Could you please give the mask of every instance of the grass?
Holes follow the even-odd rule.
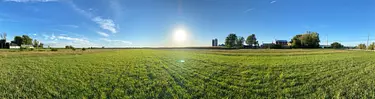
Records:
[[[0,98],[103,98],[246,98],[345,98],[375,98],[375,52],[340,50],[181,50],[183,49],[175,50],[129,49],[127,50],[110,50],[67,51],[69,50],[54,52],[47,51],[41,52],[36,51],[22,52],[1,52],[0,63]]]

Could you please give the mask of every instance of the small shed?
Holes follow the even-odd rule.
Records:
[[[22,47],[17,45],[18,44],[12,43],[11,43],[9,47],[9,49],[20,49]]]
[[[21,48],[27,48],[34,49],[33,45],[21,45]]]

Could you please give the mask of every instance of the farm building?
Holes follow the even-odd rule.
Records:
[[[288,48],[292,45],[286,40],[276,40],[275,43],[277,45],[281,45],[282,48]]]
[[[35,47],[32,45],[21,45],[21,48],[28,48],[33,49]]]
[[[273,43],[263,43],[261,46],[261,48],[270,48],[275,44]]]
[[[11,43],[9,47],[9,49],[20,49],[21,47],[14,43]]]
[[[278,45],[288,45],[288,41],[286,40],[277,40],[274,42]]]

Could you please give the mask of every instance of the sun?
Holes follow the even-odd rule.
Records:
[[[174,36],[173,36],[175,41],[182,42],[186,41],[187,37],[186,31],[183,29],[179,29],[175,31]]]

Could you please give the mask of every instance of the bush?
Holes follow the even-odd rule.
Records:
[[[359,44],[357,47],[357,48],[362,49],[366,49],[366,45],[364,44]]]
[[[274,49],[282,49],[283,48],[282,45],[276,44],[274,44],[269,48]]]
[[[82,48],[82,51],[85,51],[86,49],[87,48]]]
[[[39,51],[46,51],[42,49],[38,49],[40,50],[36,50]]]
[[[74,51],[77,49],[73,48],[71,49]]]
[[[58,51],[58,49],[54,48],[52,48],[51,51]]]

